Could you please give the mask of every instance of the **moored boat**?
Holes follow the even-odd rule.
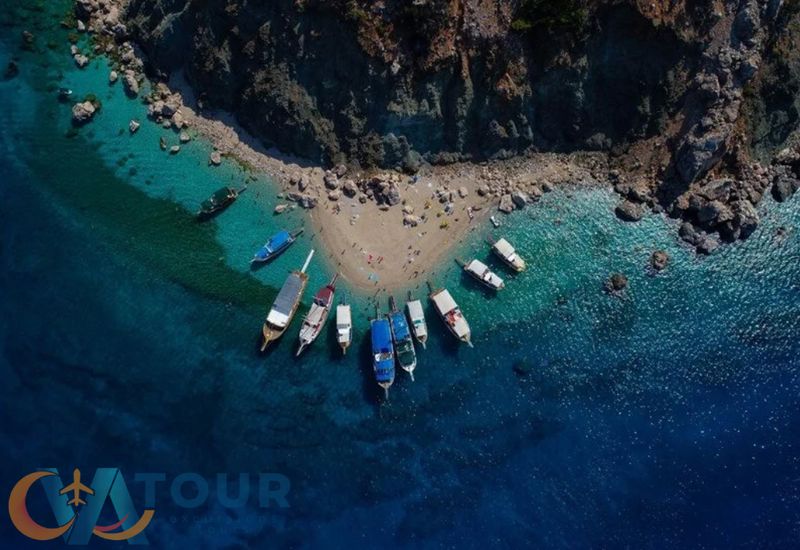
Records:
[[[517,272],[523,272],[526,268],[526,263],[517,253],[512,245],[508,241],[503,238],[496,241],[489,239],[489,242],[492,246],[492,251],[510,268]]]
[[[290,273],[280,290],[272,306],[262,327],[262,341],[261,352],[265,351],[269,344],[282,336],[290,324],[297,309],[308,281],[307,268],[315,252],[312,248],[301,270]]]
[[[443,289],[433,290],[429,283],[431,290],[429,297],[441,318],[452,335],[456,337],[459,341],[463,342],[472,347],[470,326],[459,307],[447,289]]]
[[[397,361],[401,368],[410,374],[412,381],[414,380],[414,371],[417,365],[416,356],[414,348],[413,340],[405,314],[397,309],[394,298],[390,296],[390,305],[391,311],[388,315]]]
[[[352,322],[351,307],[343,301],[342,303],[337,306],[336,313],[337,341],[342,349],[343,354],[345,355],[352,341]]]
[[[386,398],[388,398],[388,391],[394,380],[395,374],[395,362],[390,325],[388,319],[381,317],[376,310],[376,318],[372,320],[370,324],[372,351],[373,357],[373,367],[377,384],[384,389]]]
[[[415,338],[422,346],[425,350],[428,336],[427,326],[425,318],[423,306],[420,300],[412,299],[412,298],[409,292],[409,300],[406,305],[407,312],[412,332]]]
[[[292,232],[283,230],[272,236],[264,246],[255,253],[251,263],[263,263],[275,258],[287,249],[290,245],[294,243],[299,235],[303,232],[302,228]]]
[[[300,344],[295,356],[299,356],[306,347],[313,343],[322,331],[325,325],[334,301],[335,289],[335,284],[339,273],[335,274],[330,283],[318,291],[308,312],[303,321],[299,336]]]
[[[500,223],[495,216],[491,216],[490,219],[491,222],[494,227],[497,228],[500,226]]]
[[[496,291],[504,289],[504,280],[490,270],[488,266],[475,258],[469,262],[464,262],[460,260],[456,260],[458,264],[462,267],[463,271],[486,287]]]
[[[201,203],[201,207],[197,214],[197,217],[203,219],[211,216],[219,212],[227,207],[235,201],[244,189],[238,191],[229,187],[223,187],[214,192],[209,198]]]

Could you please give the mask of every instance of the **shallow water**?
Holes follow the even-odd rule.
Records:
[[[549,194],[537,206],[504,219],[503,233],[527,259],[531,269],[520,277],[506,274],[507,289],[494,298],[460,275],[455,263],[442,265],[433,279],[451,289],[473,327],[476,349],[458,348],[430,314],[431,344],[422,352],[415,383],[399,372],[388,403],[382,401],[372,381],[366,333],[370,299],[340,285],[357,306],[356,345],[342,360],[329,333],[298,361],[292,359],[299,321],[266,358],[255,353],[262,316],[288,270],[298,267],[315,240],[309,233],[270,266],[250,272],[248,258],[277,227],[303,225],[302,212],[273,218],[274,190],[235,166],[207,167],[208,145],[198,139],[173,157],[159,150],[158,136],[178,137],[147,122],[134,137],[125,130],[131,117],[144,118],[143,106],[107,84],[103,59],[78,72],[67,57],[66,32],[52,25],[65,6],[52,3],[11,26],[4,6],[0,68],[12,54],[21,56],[21,77],[0,82],[0,248],[0,397],[3,488],[38,466],[78,467],[119,466],[125,472],[281,472],[292,480],[289,510],[247,508],[230,512],[212,504],[193,511],[178,510],[161,493],[148,537],[155,546],[438,546],[534,545],[552,547],[793,546],[800,535],[800,490],[798,393],[800,306],[800,199],[762,205],[763,223],[750,239],[702,259],[677,244],[675,225],[656,215],[632,225],[615,220],[611,190],[564,190]],[[68,139],[69,105],[58,104],[52,90],[63,85],[101,98],[104,107],[93,122]],[[218,186],[249,181],[250,188],[237,203],[209,224],[196,224],[191,211]],[[488,228],[476,232],[454,256],[488,258]],[[333,274],[322,250],[312,264],[307,300]],[[602,282],[615,270],[627,274],[631,286],[620,299],[602,293]],[[658,247],[670,251],[670,267],[657,277],[647,271],[648,255]],[[19,51],[19,24],[36,30],[38,52]],[[0,540],[17,548],[26,544],[5,519],[0,524]]]

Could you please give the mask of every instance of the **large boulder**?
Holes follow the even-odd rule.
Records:
[[[81,125],[90,121],[96,113],[96,109],[91,101],[86,101],[75,104],[72,109],[72,120],[74,124]]]
[[[498,207],[499,211],[508,214],[515,210],[515,204],[510,194],[506,194],[501,196]]]
[[[792,175],[788,170],[784,170],[775,175],[773,180],[772,193],[773,198],[778,202],[784,202],[794,194],[800,187],[800,180]]]
[[[125,70],[123,77],[123,83],[124,83],[126,92],[131,96],[136,97],[139,93],[139,82],[137,76],[135,72],[131,70]]]
[[[650,264],[654,271],[660,271],[664,270],[667,266],[669,262],[670,258],[667,252],[662,250],[657,250],[652,253],[650,260]]]

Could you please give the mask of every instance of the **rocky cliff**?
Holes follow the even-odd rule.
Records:
[[[423,159],[433,163],[506,157],[532,151],[607,150],[615,168],[609,176],[624,199],[620,216],[636,219],[645,205],[687,220],[681,236],[705,252],[716,247],[716,234],[727,240],[746,237],[759,221],[754,207],[769,189],[782,201],[800,185],[800,152],[797,141],[800,77],[800,1],[769,0],[125,0],[120,3],[125,27],[118,40],[133,39],[145,52],[150,72],[161,79],[181,70],[200,95],[203,105],[233,111],[242,124],[267,144],[327,164],[345,161],[366,166],[400,166],[412,172]],[[79,14],[105,8],[101,0],[78,0]]]

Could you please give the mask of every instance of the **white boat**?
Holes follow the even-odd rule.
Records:
[[[497,228],[500,226],[500,223],[497,218],[494,215],[490,217],[490,220],[494,227]]]
[[[295,356],[299,356],[306,347],[313,343],[322,331],[324,327],[332,307],[335,293],[335,284],[338,277],[338,273],[336,273],[330,283],[318,291],[314,298],[312,305],[304,319],[299,335],[300,344]]]
[[[492,246],[492,251],[510,268],[517,272],[523,272],[526,268],[526,263],[516,252],[513,246],[508,241],[503,238],[496,241],[488,240]]]
[[[437,311],[449,330],[459,341],[463,342],[472,347],[470,326],[463,314],[448,290],[443,289],[432,290],[429,297]]]
[[[337,306],[336,313],[337,340],[345,355],[352,341],[352,327],[351,308],[349,304],[341,304]]]
[[[420,300],[410,300],[411,296],[409,294],[409,300],[406,305],[407,313],[410,321],[412,333],[417,341],[425,349],[428,336],[427,325],[422,304]]]
[[[490,270],[488,266],[477,259],[473,259],[470,263],[456,260],[466,273],[485,286],[493,290],[498,291],[504,288],[504,280]]]

